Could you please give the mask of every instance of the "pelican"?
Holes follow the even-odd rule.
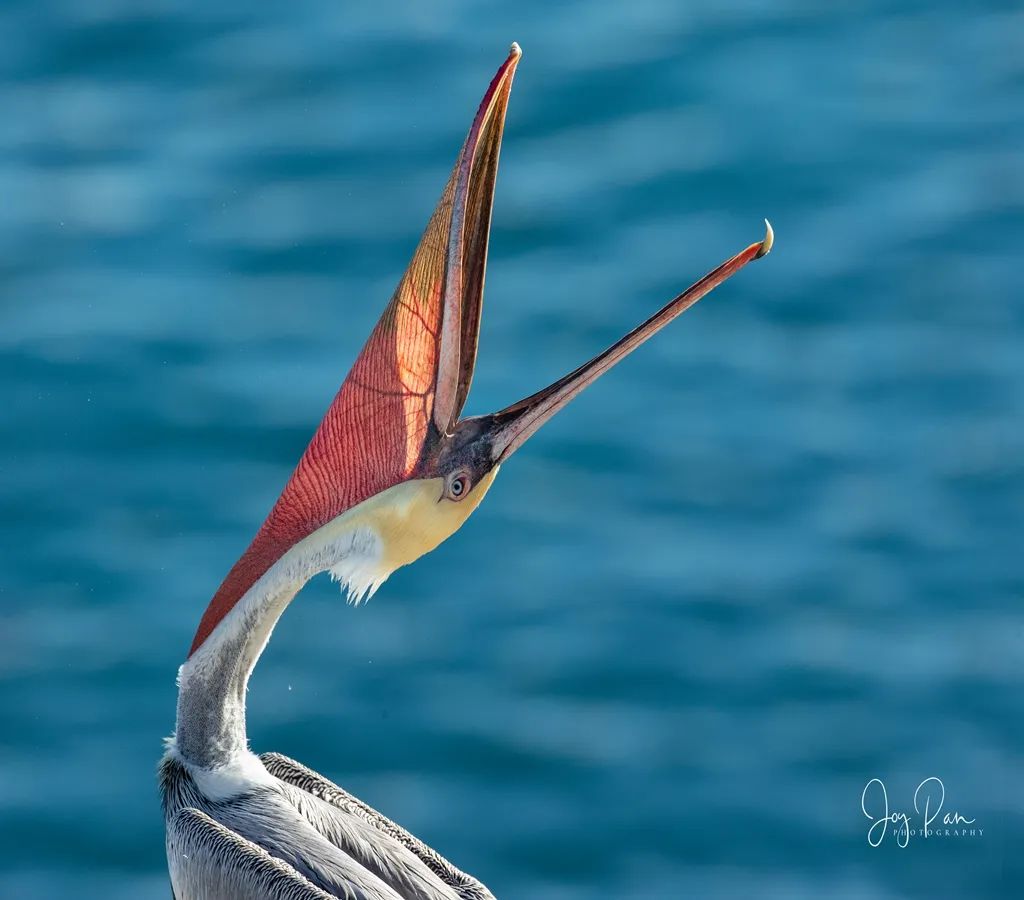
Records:
[[[280,753],[253,754],[247,742],[245,699],[249,677],[283,611],[310,577],[328,571],[356,603],[371,597],[392,572],[432,550],[460,528],[486,495],[501,465],[572,398],[712,289],[772,248],[773,234],[767,222],[765,237],[724,262],[606,350],[539,392],[490,415],[461,418],[475,366],[493,196],[507,105],[521,51],[515,43],[485,93],[449,179],[405,274],[276,502],[248,548],[231,569],[200,620],[188,657],[179,670],[176,728],[158,768],[169,871],[175,900],[332,900],[483,900],[493,893],[401,827],[321,775]]]

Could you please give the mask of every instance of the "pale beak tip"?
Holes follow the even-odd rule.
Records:
[[[774,242],[774,231],[769,221],[765,218],[766,232],[765,237],[762,242],[760,248],[753,259],[759,259],[767,255],[772,249]]]
[[[509,53],[510,57],[515,57],[517,61],[522,55],[522,50],[518,42],[513,41],[510,47]]]

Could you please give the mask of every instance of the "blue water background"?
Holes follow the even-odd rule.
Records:
[[[776,252],[731,281],[577,401],[509,463],[469,525],[429,557],[394,575],[369,606],[348,609],[326,577],[311,583],[283,618],[249,692],[252,745],[288,753],[321,770],[422,836],[507,899],[1024,897],[1024,618],[1024,317],[1021,266],[1024,243],[1024,20],[1018,3],[746,2],[391,4],[7,0],[0,20],[0,897],[166,898],[169,894],[153,769],[174,719],[175,675],[206,601],[265,515],[404,268],[488,80],[514,38],[526,51],[512,97],[497,198],[479,366],[468,411],[487,412],[532,391],[604,346],[717,262],[776,226]],[[985,835],[868,847],[860,793],[870,777],[884,779],[894,808],[911,809],[914,786],[932,774]]]

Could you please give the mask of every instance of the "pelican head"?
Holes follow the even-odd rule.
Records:
[[[664,326],[747,263],[768,253],[773,240],[770,225],[764,238],[724,262],[606,350],[546,388],[493,414],[466,418],[461,417],[475,366],[492,206],[502,134],[512,81],[522,53],[515,43],[485,93],[451,175],[404,276],[270,514],[249,547],[222,584],[201,621],[192,648],[194,653],[246,595],[273,571],[294,589],[317,571],[331,571],[357,601],[371,594],[394,570],[430,551],[456,531],[480,503],[502,464],[571,399]]]

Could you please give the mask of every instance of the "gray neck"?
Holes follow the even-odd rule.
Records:
[[[250,600],[250,595],[260,584],[255,586],[184,665],[180,671],[175,741],[179,754],[190,763],[205,768],[214,768],[225,764],[248,750],[245,702],[248,680],[279,618],[301,585],[284,585]]]
[[[292,548],[253,585],[180,669],[176,732],[173,744],[184,761],[204,769],[222,766],[248,752],[245,703],[248,680],[281,614],[304,584],[315,574],[329,570],[352,591],[362,586],[353,582],[352,573],[379,552],[376,535],[364,529],[342,530],[327,525]]]

